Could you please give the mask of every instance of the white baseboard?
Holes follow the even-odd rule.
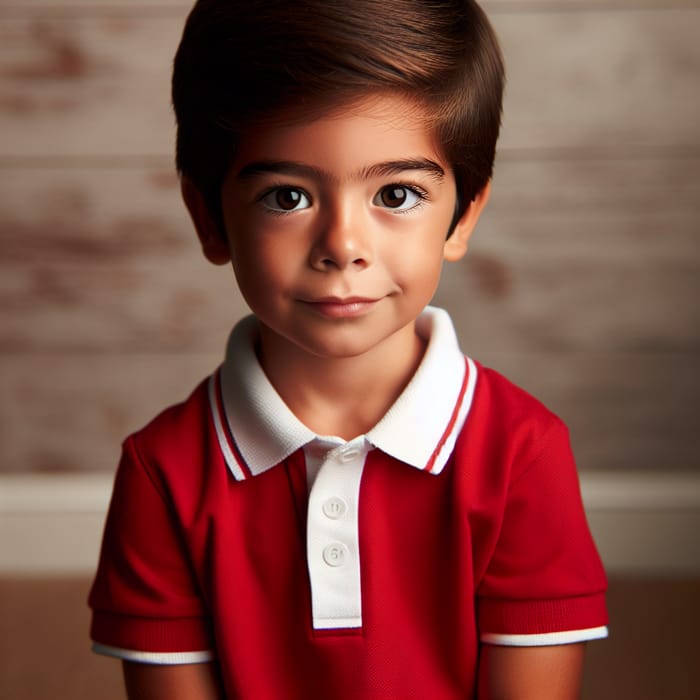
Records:
[[[609,575],[678,576],[700,576],[700,474],[685,472],[613,472],[584,472],[581,477],[583,494],[590,524]],[[72,474],[68,475],[0,475],[0,575],[89,575],[94,569],[98,554],[101,534],[112,485],[112,476],[97,474]]]
[[[94,571],[99,550],[105,515],[110,498],[113,476],[109,474],[64,474],[60,475],[0,475],[0,575],[59,575],[86,574]]]

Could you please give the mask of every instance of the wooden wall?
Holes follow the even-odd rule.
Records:
[[[465,350],[539,395],[570,423],[581,470],[700,470],[697,406],[700,402],[700,41],[700,0],[493,0],[484,3],[501,38],[509,70],[505,118],[491,204],[464,263],[448,268],[437,301],[453,310]],[[229,271],[209,266],[199,255],[172,168],[173,126],[168,91],[170,65],[189,2],[175,0],[0,0],[0,472],[114,469],[121,439],[168,403],[180,399],[219,362],[228,326],[245,311]]]

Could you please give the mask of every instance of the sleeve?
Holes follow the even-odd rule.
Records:
[[[538,450],[520,471],[515,470],[507,493],[504,513],[495,549],[477,591],[477,613],[481,642],[501,645],[534,646],[579,642],[607,636],[607,615],[605,602],[606,576],[586,521],[577,474],[566,427],[558,418],[539,443]]]
[[[167,664],[204,662],[211,659],[213,646],[209,629],[209,619],[199,592],[175,512],[163,488],[147,469],[139,455],[133,437],[125,442],[122,458],[118,468],[104,533],[99,564],[89,598],[89,604],[93,611],[91,631],[95,651],[128,660]]]

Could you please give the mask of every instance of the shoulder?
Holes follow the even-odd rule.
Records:
[[[208,420],[210,414],[208,390],[210,378],[208,377],[199,383],[186,399],[165,408],[145,425],[133,433],[128,437],[135,439],[140,443],[158,443],[165,439],[169,440],[187,437],[187,428],[195,430]]]
[[[458,441],[457,452],[483,464],[498,465],[509,472],[509,478],[515,477],[515,472],[523,470],[543,453],[558,453],[567,452],[569,448],[569,435],[567,427],[561,419],[538,399],[496,371],[475,362],[477,376],[472,404]]]
[[[209,451],[212,435],[212,426],[209,393],[209,377],[201,382],[184,401],[167,407],[143,427],[127,437],[124,443],[124,451],[133,453],[146,468],[162,472],[172,469],[172,465],[195,464],[199,462],[203,453]]]
[[[546,430],[554,426],[564,427],[560,418],[541,401],[530,393],[517,385],[495,370],[475,362],[477,373],[473,410],[476,416],[480,416],[482,420],[496,421],[509,428],[525,423],[533,427],[537,426]]]

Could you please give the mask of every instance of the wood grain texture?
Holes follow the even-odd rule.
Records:
[[[3,0],[0,10],[0,14],[9,14],[16,15],[20,13],[32,14],[49,13],[78,13],[82,15],[89,13],[113,14],[126,13],[132,16],[147,14],[153,10],[183,13],[189,10],[194,4],[194,0]]]
[[[121,442],[128,433],[144,425],[167,405],[183,400],[203,378],[217,367],[223,357],[223,348],[217,353],[208,355],[180,353],[169,355],[165,353],[139,354],[77,354],[6,355],[0,367],[0,384],[3,388],[3,400],[0,405],[0,463],[5,471],[113,470],[118,462]]]
[[[700,139],[700,93],[697,89],[697,79],[700,69],[700,43],[694,39],[700,30],[700,9],[660,12],[619,12],[591,11],[574,13],[538,12],[494,14],[493,21],[502,43],[508,71],[501,149],[521,149],[620,148],[640,145],[697,146]]]
[[[171,113],[169,90],[171,63],[182,29],[183,17],[135,16],[92,18],[77,17],[57,18],[46,17],[14,18],[0,17],[0,74],[3,86],[0,95],[0,130],[5,136],[0,147],[0,158],[18,158],[143,157],[171,154],[174,135],[174,120]]]

